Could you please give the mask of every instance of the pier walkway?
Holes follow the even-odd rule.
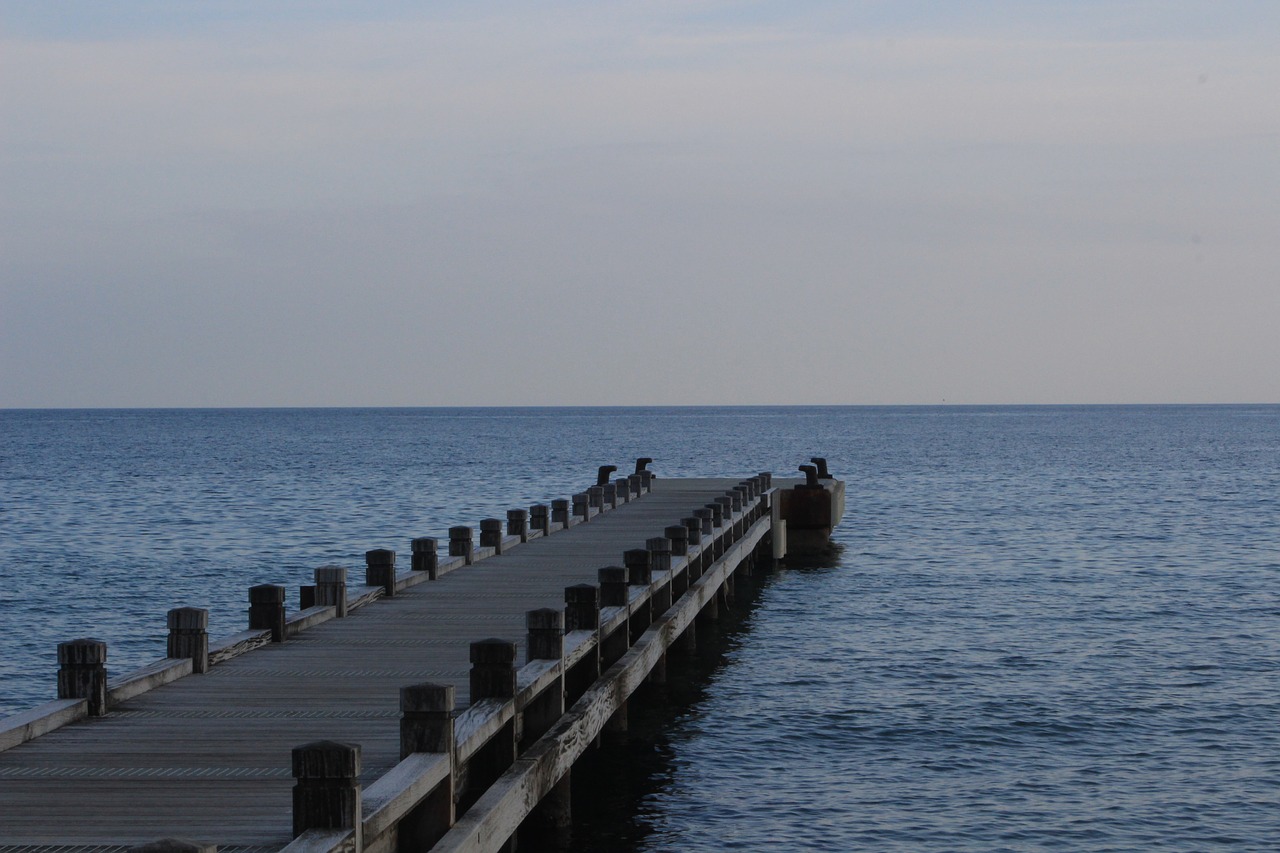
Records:
[[[379,571],[389,552],[371,552],[367,581],[334,591],[332,570],[318,569],[313,606],[211,646],[205,673],[199,656],[172,658],[111,684],[101,715],[87,716],[94,699],[66,699],[0,723],[0,853],[120,851],[171,837],[198,841],[195,851],[498,850],[538,807],[566,820],[568,768],[603,728],[625,726],[627,699],[642,680],[662,677],[667,649],[731,595],[734,570],[751,567],[782,531],[770,478],[669,480],[646,477],[553,503],[544,532],[515,517],[498,533],[492,520],[482,526],[481,548],[459,535],[448,559],[431,554],[430,569]]]

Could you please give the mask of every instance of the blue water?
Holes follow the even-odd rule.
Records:
[[[241,628],[247,587],[263,581],[299,585],[323,562],[360,566],[364,549],[382,546],[407,552],[409,539],[581,489],[599,465],[650,455],[662,476],[783,473],[818,452],[848,484],[848,510],[834,559],[786,566],[762,585],[691,688],[633,750],[628,811],[579,840],[584,849],[1135,850],[1274,849],[1280,834],[1280,512],[1280,407],[860,408],[0,412],[0,713],[51,698],[56,641],[90,633],[108,640],[116,672],[163,655],[164,610],[183,604],[211,607],[214,635]]]

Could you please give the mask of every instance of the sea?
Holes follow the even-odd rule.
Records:
[[[602,463],[628,470],[643,455],[660,477],[790,475],[816,455],[847,483],[847,509],[829,554],[790,560],[745,585],[721,626],[699,638],[698,654],[672,662],[666,687],[652,687],[627,736],[609,740],[575,772],[575,851],[845,850],[982,851],[1275,850],[1280,839],[1280,405],[1199,406],[0,410],[0,716],[53,699],[57,642],[88,635],[107,641],[112,675],[164,657],[165,611],[178,606],[207,607],[214,638],[244,628],[248,586],[270,582],[296,587],[323,563],[361,567],[365,550],[382,546],[408,555],[410,539],[583,490]]]

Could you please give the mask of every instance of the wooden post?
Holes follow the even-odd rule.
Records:
[[[456,822],[454,787],[457,775],[453,767],[455,740],[453,714],[455,703],[455,688],[451,685],[424,683],[401,687],[400,760],[416,752],[444,754],[450,763],[450,775],[397,825],[399,850],[427,850]]]
[[[686,517],[681,521],[686,529],[686,548],[688,553],[692,554],[695,545],[700,547],[697,556],[691,556],[689,560],[687,583],[690,585],[700,578],[703,570],[704,560],[704,555],[701,550],[702,534],[701,520],[695,517]]]
[[[528,541],[529,525],[529,514],[527,510],[521,509],[512,509],[507,511],[507,535],[512,536],[519,536],[522,543]]]
[[[449,555],[453,557],[463,556],[466,565],[472,565],[474,560],[473,539],[473,529],[469,526],[457,526],[449,528]]]
[[[632,549],[624,552],[624,563],[627,569],[628,585],[649,588],[652,583],[652,554],[646,549]],[[650,625],[654,615],[652,598],[645,598],[642,602],[638,602],[631,614],[628,621],[630,639],[629,643],[633,644]]]
[[[169,630],[167,645],[167,656],[171,658],[188,658],[192,660],[193,673],[200,674],[208,670],[208,610],[199,608],[183,607],[169,610],[167,616],[167,626]]]
[[[452,753],[454,742],[453,715],[455,704],[455,688],[451,685],[421,683],[400,688],[401,723],[400,728],[400,760],[415,752],[442,753]]]
[[[285,587],[271,584],[263,584],[249,588],[249,630],[272,630],[272,642],[283,642],[285,638]]]
[[[689,558],[688,529],[682,524],[665,527],[664,534],[671,544],[670,558],[673,565],[677,562],[676,558],[685,557],[685,568],[672,577],[672,599],[679,599],[684,593],[693,579],[693,567]]]
[[[589,495],[586,493],[577,493],[572,496],[572,513],[575,518],[579,518],[584,522],[588,521],[590,517],[589,512]]]
[[[430,579],[434,580],[438,578],[438,540],[434,537],[421,537],[411,540],[412,556],[411,568],[415,571],[426,571]]]
[[[619,502],[617,486],[613,483],[606,483],[602,488],[602,498],[604,505],[611,509],[616,509]]]
[[[628,484],[631,497],[639,497],[643,492],[643,479],[641,475],[637,473],[627,476]]]
[[[706,509],[711,513],[711,543],[712,559],[717,560],[723,555],[725,545],[723,510],[720,504],[713,503],[706,505]],[[704,535],[706,530],[704,525]]]
[[[672,563],[672,541],[665,536],[660,537],[651,537],[646,540],[646,550],[651,554],[651,567],[653,571],[670,571]]]
[[[567,499],[553,499],[551,502],[551,522],[560,524],[564,527],[569,527],[570,501]]]
[[[604,497],[605,490],[603,486],[593,486],[587,489],[588,502],[590,507],[599,513],[605,511],[606,507]]]
[[[588,583],[565,587],[565,628],[567,632],[583,630],[596,631],[598,641],[601,599],[599,587]],[[598,678],[600,671],[600,643],[597,642],[594,649],[586,655],[565,674],[566,703],[576,702]]]
[[[314,571],[314,577],[316,589],[315,598],[316,606],[331,606],[335,607],[337,617],[342,618],[346,617],[348,611],[347,600],[347,571],[344,567],[332,565],[317,567]]]
[[[488,639],[470,644],[470,699],[473,704],[484,699],[499,699],[513,701],[516,693],[516,644],[498,639]],[[517,730],[514,718],[473,756],[465,772],[467,790],[461,807],[463,811],[512,765],[516,758]]]
[[[638,472],[641,479],[641,485],[643,492],[650,492],[652,489],[652,482],[655,476],[652,471],[645,470]]]
[[[599,626],[599,613],[601,605],[600,587],[585,583],[565,587],[565,631],[586,630],[596,630]]]
[[[694,509],[693,514],[698,520],[700,524],[700,532],[703,537],[711,537],[714,527],[712,510],[706,507]]]
[[[496,554],[502,554],[502,542],[504,534],[504,525],[500,519],[492,518],[481,519],[480,526],[480,546],[494,548]]]
[[[625,567],[610,566],[598,570],[598,577],[600,592],[601,607],[626,607],[628,602],[628,571]]]
[[[309,829],[352,829],[355,837],[354,850],[363,850],[360,782],[361,746],[323,740],[302,745],[292,750],[293,775],[296,781],[293,791],[293,834],[295,838]]]
[[[527,635],[527,660],[552,660],[563,661],[565,618],[564,611],[547,608],[527,611],[526,615]],[[564,714],[566,706],[565,675],[562,669],[560,678],[524,709],[521,741],[524,749],[546,733]],[[533,822],[556,831],[566,831],[571,824],[571,811],[569,777],[567,771],[531,813]]]
[[[631,500],[631,489],[630,482],[628,477],[621,477],[615,480],[616,496],[617,502],[625,504]]]
[[[493,698],[514,699],[516,688],[516,643],[491,638],[470,644],[470,698],[472,703],[482,699]]]
[[[546,608],[527,611],[526,616],[527,635],[526,639],[527,661],[546,660],[562,661],[564,648],[564,614],[561,610]],[[520,741],[523,749],[540,737],[563,715],[565,706],[563,670],[561,677],[523,709]]]
[[[531,506],[529,511],[530,517],[530,525],[532,529],[541,531],[544,536],[550,532],[549,524],[550,520],[549,507],[544,504],[536,504]]]
[[[382,586],[386,597],[394,597],[396,592],[395,571],[396,552],[386,549],[375,549],[366,552],[366,584],[370,586]]]
[[[526,611],[527,638],[526,643],[526,662],[536,660],[561,660],[564,652],[563,643],[565,627],[564,611],[548,608]]]
[[[649,553],[651,571],[665,571],[669,573],[671,565],[671,541],[665,537],[653,537],[646,540],[646,549]],[[668,573],[667,578],[652,595],[652,603],[651,616],[655,619],[670,608],[673,599],[672,580]]]
[[[59,666],[57,677],[57,695],[59,699],[87,699],[89,716],[103,716],[107,710],[107,679],[105,665],[107,654],[107,643],[94,638],[83,638],[57,644],[57,650]]]
[[[598,569],[601,607],[627,607],[629,596],[628,573],[625,567],[612,566]],[[609,666],[625,654],[630,645],[629,621],[610,635],[599,637],[602,670]]]
[[[624,564],[627,570],[628,583],[632,585],[649,586],[652,582],[652,566],[653,558],[651,552],[646,549],[631,549],[624,552]]]

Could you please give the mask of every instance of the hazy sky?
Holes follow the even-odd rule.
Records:
[[[111,406],[1108,402],[1280,402],[1280,3],[1270,0],[1107,2],[664,2],[16,2],[0,0],[0,407]]]

